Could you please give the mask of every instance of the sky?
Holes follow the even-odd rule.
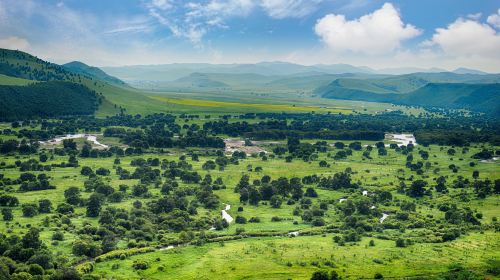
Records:
[[[343,63],[380,69],[385,68],[414,67],[427,68],[435,67],[452,70],[461,66],[496,73],[500,72],[500,0],[395,0],[391,1],[365,0],[121,0],[0,0],[0,47],[22,50],[56,63],[63,63],[76,60],[97,66],[141,65],[175,63],[255,63],[265,61],[284,61],[307,65]]]

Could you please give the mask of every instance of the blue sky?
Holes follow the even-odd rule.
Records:
[[[318,64],[349,63],[377,68],[396,67],[437,67],[449,69],[467,67],[500,73],[500,2],[496,0],[404,0],[390,1],[368,0],[196,0],[106,0],[47,0],[43,1],[21,0],[0,0],[0,47],[21,49],[58,63],[76,60],[99,66],[113,65],[156,64],[180,62],[251,63],[263,61],[286,61],[304,64]]]

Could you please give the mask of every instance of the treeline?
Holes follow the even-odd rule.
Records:
[[[260,140],[268,139],[279,140],[289,138],[337,140],[371,140],[375,141],[382,140],[386,132],[415,132],[418,143],[425,144],[458,145],[462,146],[474,142],[489,142],[493,144],[499,144],[500,126],[499,120],[478,116],[473,118],[456,115],[450,115],[445,117],[411,116],[405,115],[398,112],[392,112],[376,115],[365,115],[302,114],[267,113],[257,114],[246,114],[238,117],[243,121],[235,122],[229,122],[227,117],[217,121],[209,121],[204,124],[203,129],[214,134],[226,134],[232,137],[242,137]],[[261,121],[254,123],[248,123],[245,119],[260,119]]]
[[[471,143],[475,143],[488,142],[494,145],[500,145],[500,135],[490,130],[460,130],[438,129],[433,129],[431,130],[421,130],[415,131],[414,135],[416,139],[417,143],[424,145],[434,144],[443,145],[465,146]]]
[[[56,64],[50,63],[26,53],[20,51],[4,49],[0,49],[0,74],[37,81],[56,81],[81,80],[81,75],[75,74]]]
[[[92,115],[97,110],[98,106],[102,101],[102,97],[95,92],[84,86],[68,82],[48,82],[44,83],[39,83],[26,86],[0,86],[0,121],[22,120],[32,118],[47,118],[71,115]]]
[[[147,129],[141,130],[127,130],[123,128],[107,128],[104,132],[104,136],[111,137],[118,137],[122,142],[135,148],[142,148],[147,149],[151,147],[158,148],[169,148],[178,147],[182,148],[189,147],[200,147],[223,148],[226,146],[222,138],[207,135],[203,130],[199,132],[190,130],[184,135],[181,135],[177,138],[173,138],[174,134],[163,126],[157,125]]]

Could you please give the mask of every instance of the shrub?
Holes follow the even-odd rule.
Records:
[[[149,268],[149,263],[145,261],[141,260],[137,260],[133,262],[132,267],[137,270],[144,270],[148,268]]]
[[[260,223],[260,218],[258,217],[251,217],[249,220],[250,223]]]
[[[236,223],[241,224],[245,224],[247,223],[247,219],[245,217],[241,216],[236,216],[235,221]]]
[[[52,240],[63,241],[64,239],[64,234],[62,232],[58,231],[57,231],[55,232],[54,232],[52,236]]]
[[[406,247],[406,244],[404,239],[400,238],[398,238],[395,243],[396,243],[396,247]]]

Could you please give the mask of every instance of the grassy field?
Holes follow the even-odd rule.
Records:
[[[195,99],[177,99],[157,96],[152,98],[158,101],[165,103],[166,106],[171,107],[178,105],[190,106],[199,108],[202,107],[201,111],[205,111],[209,112],[212,110],[216,112],[221,112],[225,111],[230,112],[258,112],[269,111],[302,112],[320,112],[322,113],[327,112],[348,114],[352,112],[350,109],[309,106],[298,106],[287,104],[262,104],[242,103],[230,102],[214,101]],[[196,110],[200,112],[200,109]]]
[[[487,232],[483,234],[474,233],[446,244],[417,244],[409,248],[396,248],[393,241],[375,239],[375,247],[368,246],[370,237],[349,246],[339,246],[332,241],[332,235],[316,236],[307,236],[292,238],[252,238],[243,240],[173,249],[134,256],[123,261],[119,260],[97,263],[95,268],[96,274],[108,279],[308,279],[314,271],[335,269],[345,279],[372,278],[375,273],[379,273],[388,278],[398,278],[418,276],[430,276],[447,271],[449,265],[459,263],[485,274],[483,267],[487,260],[498,257],[500,246],[500,233]],[[151,265],[149,269],[131,271],[130,268],[135,260],[147,260]]]
[[[8,85],[10,86],[15,85],[13,86],[20,85],[22,86],[27,85],[36,82],[36,81],[29,80],[20,78],[12,77],[1,74],[0,75],[0,85]]]
[[[120,260],[108,261],[96,264],[94,273],[114,279],[307,279],[313,271],[331,266],[348,279],[371,277],[378,271],[385,276],[396,277],[433,274],[445,271],[447,266],[457,261],[484,274],[484,260],[499,257],[499,235],[490,231],[483,233],[473,232],[451,243],[420,243],[401,249],[394,246],[393,236],[397,231],[385,230],[382,239],[376,234],[372,237],[363,237],[361,242],[339,246],[332,241],[333,234],[293,238],[252,238],[236,241],[187,247],[135,256]],[[401,170],[407,157],[388,149],[388,156],[379,156],[374,152],[371,159],[364,158],[361,151],[354,151],[353,155],[344,160],[332,160],[331,155],[337,150],[331,146],[329,153],[320,153],[319,158],[307,163],[297,159],[287,162],[282,158],[263,160],[258,157],[250,157],[240,161],[239,165],[228,165],[224,171],[215,170],[205,171],[201,167],[204,162],[215,157],[203,155],[203,150],[193,149],[201,155],[199,161],[187,160],[200,175],[210,174],[214,178],[220,177],[227,188],[215,191],[221,202],[220,210],[226,202],[231,205],[230,216],[260,217],[261,223],[234,224],[217,233],[223,235],[234,235],[238,229],[244,229],[246,233],[271,232],[284,233],[313,228],[292,213],[296,206],[283,204],[278,210],[262,203],[258,207],[239,202],[239,194],[232,191],[243,174],[250,174],[250,181],[268,175],[275,179],[281,176],[290,178],[311,175],[326,176],[343,171],[349,167],[356,171],[352,175],[353,180],[360,183],[363,188],[352,192],[317,189],[319,196],[312,199],[314,206],[324,201],[331,203],[324,217],[327,224],[337,224],[341,221],[337,209],[339,198],[359,198],[363,189],[372,192],[379,190],[391,191],[395,200],[408,200],[406,196],[396,192],[397,186],[396,175],[407,177],[414,173],[407,170]],[[40,214],[32,218],[23,217],[21,207],[15,207],[13,222],[0,222],[0,232],[22,234],[31,226],[42,227],[41,237],[54,253],[76,260],[71,253],[72,242],[79,238],[75,230],[86,222],[97,226],[97,218],[85,217],[85,207],[77,207],[69,225],[62,225],[58,222],[45,222],[54,214]],[[464,154],[459,149],[456,156],[451,157],[446,152],[449,147],[432,146],[428,147],[416,146],[414,156],[421,149],[429,152],[432,166],[421,178],[433,185],[435,176],[446,176],[449,183],[461,176],[470,178],[474,170],[480,171],[480,179],[488,178],[492,180],[500,178],[498,162],[488,163],[470,159],[472,155],[483,148],[479,145],[470,147]],[[483,214],[482,223],[489,224],[494,217],[500,216],[500,198],[495,196],[467,201],[458,201],[453,198],[463,190],[451,189],[449,194],[435,193],[434,197],[417,200],[417,215],[430,215],[443,218],[444,214],[435,206],[444,202],[458,203],[462,207],[466,206]],[[8,186],[5,190],[19,198],[20,204],[36,202],[45,198],[51,200],[54,206],[64,202],[64,191],[71,186],[83,187],[84,176],[80,175],[80,168],[55,168],[49,172],[32,172],[36,174],[46,173],[58,189],[20,193],[16,193],[17,186]],[[137,184],[138,180],[120,180],[113,172],[113,158],[79,159],[79,166],[88,166],[95,170],[101,166],[112,171],[112,175],[102,178],[117,190],[121,183],[130,186]],[[188,150],[169,149],[167,153],[158,153],[121,157],[121,166],[132,172],[135,168],[129,164],[135,158],[154,158],[176,160]],[[109,206],[130,210],[133,201],[139,200],[145,203],[161,196],[159,189],[151,187],[152,198],[137,198],[128,193],[121,203],[108,203]],[[132,261],[141,259],[149,261],[151,267],[143,271],[131,270]],[[218,217],[221,211],[198,208],[198,217]],[[61,228],[66,229],[64,241],[55,243],[51,241],[52,233]],[[20,174],[19,169],[4,169],[0,171],[6,178],[17,179]],[[396,212],[399,208],[396,204],[378,204],[377,208],[386,213]],[[0,160],[9,165],[18,160],[28,160],[30,156],[5,156]],[[118,145],[117,139],[99,136],[98,140],[105,144]],[[54,156],[48,163],[58,163],[66,161],[67,157]],[[456,174],[447,167],[453,162],[461,170]],[[247,172],[247,167],[262,167],[262,172]],[[331,167],[319,167],[319,160],[326,160]],[[407,230],[404,235],[410,237],[421,231]],[[264,144],[262,148],[270,150],[278,144]],[[179,233],[169,232],[164,235],[176,239]],[[375,247],[366,246],[370,239],[375,239]],[[122,249],[126,247],[126,239],[117,245]],[[282,221],[272,221],[272,217],[281,217]],[[472,161],[478,163],[474,168],[468,164]],[[472,190],[468,188],[467,193],[474,197]],[[191,185],[180,183],[181,188]],[[375,144],[364,140],[362,144]],[[84,199],[90,194],[82,192]],[[242,212],[237,211],[238,207],[244,207]],[[432,176],[433,169],[439,170]]]

